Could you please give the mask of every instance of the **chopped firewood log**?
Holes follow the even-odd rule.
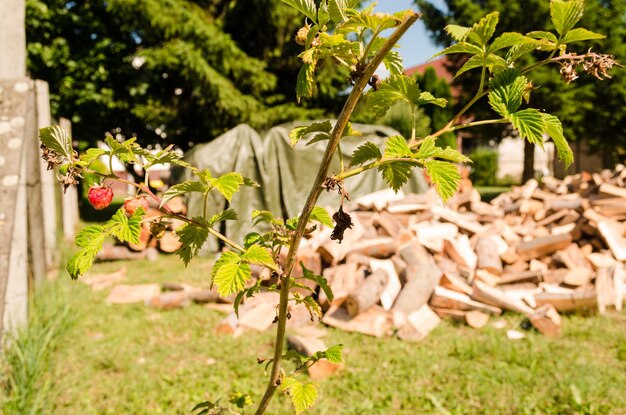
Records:
[[[230,312],[224,319],[220,321],[221,322],[215,327],[214,332],[218,334],[234,334],[237,329],[239,322],[237,317],[234,312]]]
[[[238,328],[252,329],[261,332],[267,330],[272,324],[277,314],[276,305],[278,303],[267,302],[263,301],[256,304],[245,310],[245,312],[240,314],[239,324]]]
[[[362,210],[368,210],[375,209],[376,211],[380,211],[384,209],[390,202],[394,201],[398,201],[403,199],[406,197],[402,191],[395,192],[391,189],[386,189],[380,191],[374,192],[356,199],[354,203]]]
[[[595,283],[597,297],[598,309],[602,315],[606,312],[607,307],[616,305],[615,285],[609,268],[599,268],[597,272]]]
[[[350,316],[353,317],[365,311],[380,301],[381,296],[387,285],[390,277],[385,269],[381,268],[366,278],[364,282],[354,291],[347,296],[345,303],[346,308]]]
[[[389,258],[394,254],[397,248],[397,244],[392,238],[386,237],[381,237],[383,238],[368,239],[357,242],[346,248],[345,256],[346,255],[357,253],[377,258]]]
[[[516,248],[517,252],[521,259],[528,260],[546,255],[567,247],[571,242],[572,238],[570,234],[563,234],[553,235],[535,239],[518,244]]]
[[[472,286],[473,292],[471,296],[473,299],[488,304],[493,305],[499,308],[525,314],[531,313],[533,310],[521,301],[514,297],[509,296],[506,292],[497,288],[491,287],[479,281],[474,281]]]
[[[377,337],[383,337],[392,327],[391,313],[375,305],[352,319],[345,308],[346,307],[334,306],[323,316],[322,322],[330,326],[349,332],[356,332]]]
[[[192,302],[199,304],[215,303],[219,301],[220,297],[216,290],[194,290],[189,293],[189,297]]]
[[[422,307],[408,315],[406,323],[398,330],[397,334],[399,338],[405,341],[418,342],[422,340],[433,330],[438,326],[441,321],[437,314],[432,311],[427,305],[423,305]]]
[[[418,242],[425,247],[433,252],[440,253],[444,250],[444,239],[452,239],[456,237],[458,233],[458,227],[451,223],[420,222],[412,226],[411,229],[416,233]]]
[[[324,351],[328,349],[325,343],[321,339],[301,336],[297,335],[289,335],[287,338],[287,344],[289,349],[295,350],[302,355],[310,357],[319,351]],[[340,363],[332,363],[325,359],[321,359],[312,366],[308,367],[307,371],[310,377],[314,380],[321,380],[330,376],[340,370],[344,365]]]
[[[465,321],[471,328],[479,329],[485,326],[488,322],[490,318],[490,315],[481,311],[476,310],[472,310],[465,314]]]
[[[452,260],[454,260],[458,264],[471,270],[476,269],[477,257],[470,245],[467,235],[460,235],[452,240],[444,240],[444,250]]]
[[[166,231],[162,237],[158,241],[157,245],[159,250],[165,253],[173,253],[182,247],[182,243],[180,241],[178,236],[174,232],[170,231]]]
[[[487,285],[494,286],[498,285],[499,281],[500,281],[500,277],[489,272],[485,270],[477,270],[474,275],[474,277],[470,280],[472,281],[477,280],[486,283]]]
[[[580,309],[591,309],[596,307],[597,303],[597,298],[595,290],[578,291],[570,290],[565,290],[564,292],[542,293],[534,295],[537,306],[541,306],[545,304],[552,304],[556,310],[560,312],[568,312]]]
[[[562,320],[556,309],[550,304],[545,304],[537,309],[528,316],[531,323],[538,331],[547,336],[552,337],[559,337],[561,334],[561,322]]]
[[[626,261],[626,239],[623,235],[624,231],[624,226],[618,223],[609,221],[602,221],[597,224],[598,230],[608,245],[614,256],[619,261]]]
[[[478,237],[476,246],[477,262],[477,268],[480,269],[486,270],[493,274],[498,275],[502,275],[502,262],[498,254],[498,243],[489,237]]]
[[[176,196],[172,198],[167,202],[167,206],[171,212],[184,215],[187,213],[187,205],[186,205],[184,197],[180,196]]]
[[[593,276],[593,271],[588,268],[581,268],[568,269],[563,280],[563,283],[570,286],[584,286],[590,284]]]
[[[438,286],[435,289],[430,300],[430,305],[434,307],[446,308],[462,310],[477,310],[492,314],[500,315],[503,311],[499,308],[473,300],[467,295]]]
[[[90,274],[81,278],[80,281],[88,285],[95,291],[99,291],[108,288],[114,284],[126,278],[126,268],[122,268],[119,270],[111,273],[103,274]]]
[[[151,306],[158,309],[163,310],[168,310],[185,307],[191,303],[188,292],[182,291],[170,291],[168,292],[164,292],[159,295],[152,297],[147,303]]]
[[[614,258],[607,254],[597,252],[593,252],[585,255],[586,257],[595,269],[602,268],[609,268],[615,266],[616,262]]]
[[[609,195],[615,196],[619,198],[623,198],[626,199],[626,189],[622,187],[619,187],[609,183],[604,183],[602,184],[601,184],[598,190],[602,193]]]
[[[144,222],[141,226],[141,231],[139,237],[139,242],[138,244],[127,242],[129,248],[134,251],[141,251],[145,250],[148,246],[149,242],[151,238],[150,228],[150,224],[148,222]]]
[[[392,260],[383,260],[371,259],[369,264],[372,272],[375,273],[379,270],[384,270],[388,277],[387,283],[383,291],[380,296],[380,303],[385,310],[390,310],[402,288],[402,285],[399,277],[397,274]]]
[[[408,278],[406,283],[400,292],[392,308],[394,320],[394,324],[398,327],[402,326],[406,317],[427,303],[435,288],[439,282],[441,272],[434,262],[431,264],[426,264],[422,266],[410,265],[407,271],[411,270],[412,276]]]
[[[131,285],[121,284],[114,287],[105,301],[109,304],[122,304],[143,303],[150,300],[154,297],[160,295],[160,284],[152,283],[150,284],[141,284]]]
[[[373,221],[374,225],[378,227],[383,229],[387,235],[396,238],[399,236],[403,229],[403,226],[396,219],[392,214],[383,211],[379,213],[374,217]]]
[[[137,252],[130,251],[128,247],[124,246],[116,246],[108,244],[105,244],[102,250],[97,254],[96,259],[100,261],[131,260],[132,259],[147,259],[153,261],[158,258],[158,253],[154,249],[150,248]]]
[[[626,298],[625,275],[624,265],[622,263],[618,263],[615,267],[613,275],[614,282],[615,300],[615,307],[618,312],[622,310],[623,303]]]
[[[542,276],[543,272],[541,271],[526,270],[526,271],[507,273],[503,274],[498,282],[499,285],[520,283],[521,282],[527,282],[538,283],[542,281]]]
[[[474,234],[482,234],[485,230],[484,226],[475,220],[468,218],[469,215],[464,215],[460,213],[446,207],[437,206],[433,206],[432,210],[436,217],[437,216],[443,221],[452,223],[461,229]]]

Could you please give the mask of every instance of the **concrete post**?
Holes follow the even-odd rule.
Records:
[[[25,26],[25,0],[2,0],[0,16],[0,80],[14,80],[22,78],[26,76],[26,49]]]

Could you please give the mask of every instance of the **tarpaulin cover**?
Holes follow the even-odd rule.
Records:
[[[186,154],[186,161],[201,169],[208,169],[214,177],[233,171],[260,183],[260,188],[241,187],[230,204],[216,192],[210,192],[206,211],[215,214],[231,206],[238,214],[240,220],[221,223],[221,231],[234,241],[241,242],[246,233],[251,231],[251,212],[256,209],[272,211],[275,216],[286,218],[296,217],[300,212],[312,185],[327,142],[321,141],[308,146],[302,141],[294,149],[290,146],[288,134],[293,127],[307,124],[302,122],[279,125],[262,134],[246,125],[240,125],[206,144],[198,145]],[[393,129],[382,126],[353,124],[353,128],[364,135],[356,137],[346,137],[341,140],[341,150],[347,164],[356,147],[367,141],[371,141],[382,147],[384,138],[399,134]],[[353,200],[358,197],[387,187],[380,174],[374,169],[345,180],[345,186]],[[420,170],[415,169],[410,180],[403,188],[404,192],[419,193],[426,191],[428,186]],[[192,193],[188,200],[190,216],[202,215],[203,199],[198,193]],[[338,208],[340,196],[335,192],[323,192],[317,205]],[[217,239],[209,238],[202,251],[216,251],[218,247]],[[339,157],[337,153],[329,170],[330,174],[339,172]],[[193,179],[188,171],[183,179]]]

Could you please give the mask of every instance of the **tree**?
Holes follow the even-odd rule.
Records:
[[[610,83],[603,83],[588,75],[582,76],[571,84],[565,84],[554,70],[539,68],[528,76],[534,83],[543,87],[533,91],[533,105],[557,116],[563,121],[565,135],[574,142],[587,141],[593,149],[622,157],[626,148],[626,130],[622,127],[626,121],[626,112],[613,110],[622,107],[626,101],[626,73],[622,70],[612,71],[613,78]],[[423,19],[433,39],[443,45],[449,45],[450,39],[442,28],[447,24],[470,25],[491,10],[500,10],[500,22],[495,35],[516,30],[525,33],[535,30],[553,30],[550,20],[550,2],[541,0],[532,0],[521,2],[498,0],[445,0],[446,10],[440,10],[430,0],[414,0],[423,14]],[[626,58],[626,2],[591,0],[585,3],[586,9],[580,24],[592,30],[606,35],[605,39],[597,39],[581,44],[573,44],[568,49],[582,54],[590,48],[614,55],[623,62]],[[468,72],[455,80],[455,85],[460,85],[462,92],[478,82],[478,73]],[[524,180],[533,176],[533,145],[527,144],[525,150]],[[477,132],[479,137],[493,137],[509,131],[507,126],[488,126]],[[489,110],[488,103],[484,102],[471,111],[478,118]],[[452,60],[453,66],[450,72],[455,72],[464,62],[462,56]]]
[[[292,93],[299,67],[296,46],[292,40],[303,21],[296,12],[277,0],[241,0],[234,2],[219,0],[108,0],[69,1],[65,0],[27,0],[28,67],[32,77],[50,82],[53,116],[71,118],[75,137],[92,143],[108,131],[126,136],[136,135],[142,144],[175,143],[184,149],[196,142],[206,141],[240,123],[248,123],[257,128],[269,126],[287,120],[320,116],[326,111],[317,108],[336,109],[338,105],[339,92],[347,87],[347,76],[330,70],[322,79],[319,97],[304,108],[296,106]]]

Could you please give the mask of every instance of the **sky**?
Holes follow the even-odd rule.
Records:
[[[404,59],[404,67],[407,68],[423,63],[442,48],[435,45],[428,35],[422,21],[418,20],[418,22],[412,26],[404,37],[399,41],[400,51]],[[381,12],[392,13],[408,9],[417,9],[412,0],[379,0],[375,10]],[[442,0],[435,0],[434,2],[439,8],[444,8]]]

